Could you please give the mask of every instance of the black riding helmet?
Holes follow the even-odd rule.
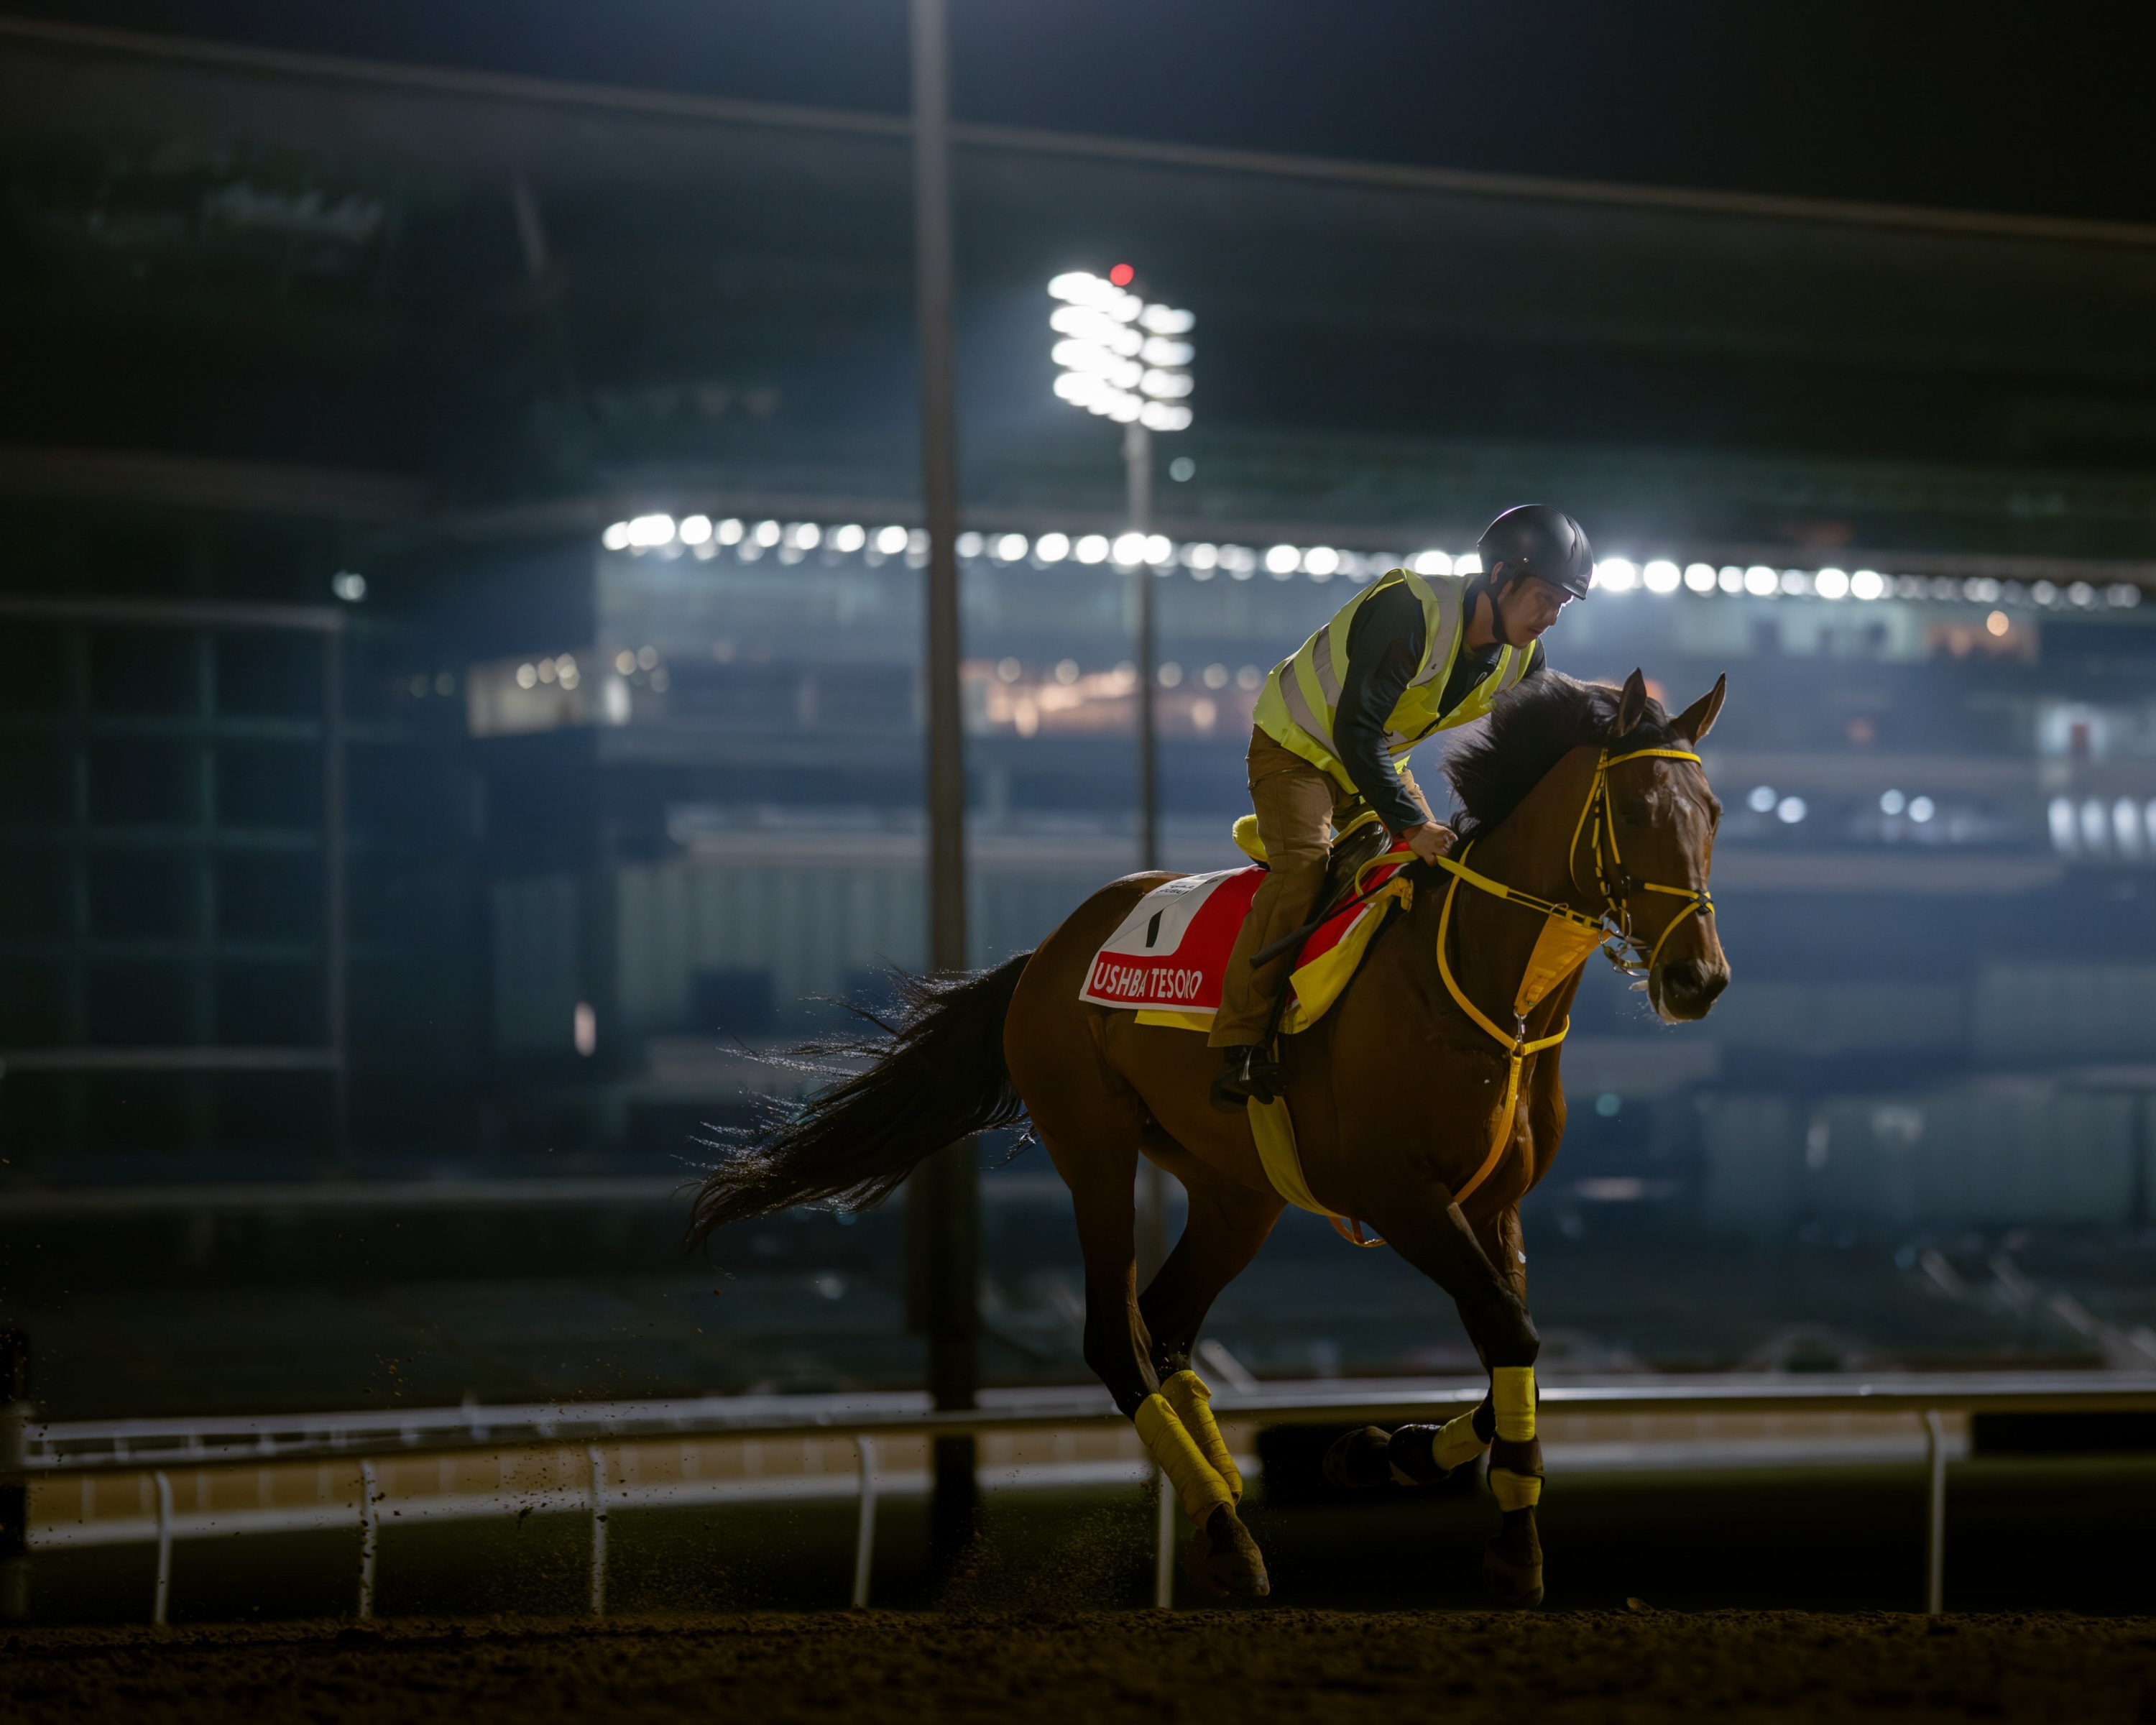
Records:
[[[1484,531],[1477,548],[1482,571],[1490,572],[1502,561],[1512,578],[1531,574],[1554,585],[1578,599],[1588,597],[1594,565],[1592,549],[1581,527],[1568,514],[1546,505],[1528,505],[1513,507],[1500,514]]]

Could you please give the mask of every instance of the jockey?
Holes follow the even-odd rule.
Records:
[[[1252,956],[1301,927],[1315,914],[1327,872],[1331,835],[1367,809],[1426,863],[1446,854],[1454,835],[1435,818],[1403,759],[1427,735],[1486,715],[1495,696],[1543,669],[1541,636],[1570,599],[1588,595],[1594,555],[1578,522],[1552,506],[1529,504],[1502,512],[1481,537],[1478,575],[1423,576],[1397,567],[1357,595],[1291,657],[1272,670],[1259,699],[1247,759],[1250,789],[1269,870],[1233,947],[1209,1042],[1224,1051],[1224,1069],[1213,1086],[1214,1101],[1227,1108],[1273,1100],[1284,1076],[1265,1047],[1275,992],[1295,957],[1287,952],[1271,961],[1272,984],[1252,966]]]

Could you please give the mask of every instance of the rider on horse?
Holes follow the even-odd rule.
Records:
[[[1225,1057],[1213,1095],[1224,1106],[1274,1099],[1284,1076],[1266,1048],[1275,992],[1296,956],[1283,951],[1260,973],[1253,957],[1303,926],[1316,911],[1326,877],[1331,836],[1367,810],[1426,863],[1446,854],[1453,834],[1435,819],[1403,758],[1430,732],[1465,724],[1489,712],[1493,697],[1543,668],[1540,637],[1570,599],[1587,596],[1593,571],[1592,549],[1576,521],[1548,505],[1508,509],[1489,525],[1478,545],[1480,574],[1429,577],[1396,568],[1355,598],[1269,676],[1257,705],[1248,758],[1249,784],[1268,870],[1232,950],[1209,1040]]]

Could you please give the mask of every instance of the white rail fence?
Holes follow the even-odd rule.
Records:
[[[147,1473],[156,1492],[153,1524],[125,1523],[58,1543],[155,1542],[157,1557],[151,1621],[167,1620],[174,1542],[182,1538],[352,1526],[361,1533],[356,1615],[373,1616],[380,1523],[377,1461],[507,1449],[583,1450],[583,1488],[524,1493],[524,1508],[581,1509],[590,1520],[589,1609],[598,1616],[607,1609],[608,1516],[612,1510],[722,1501],[742,1493],[716,1481],[690,1488],[608,1483],[602,1444],[662,1438],[851,1440],[857,1522],[851,1603],[870,1604],[879,1500],[896,1483],[879,1472],[879,1440],[1122,1429],[1127,1425],[1101,1391],[989,1392],[974,1410],[935,1411],[918,1394],[709,1398],[695,1400],[497,1406],[227,1419],[39,1423],[21,1409],[8,1410],[0,1436],[0,1476],[32,1483]],[[1630,1378],[1546,1383],[1540,1391],[1544,1415],[1916,1415],[1922,1420],[1927,1485],[1927,1610],[1943,1609],[1948,1414],[2156,1411],[2156,1373],[2054,1372],[2015,1373]],[[1478,1403],[1484,1386],[1474,1380],[1322,1385],[1216,1393],[1214,1407],[1224,1427],[1439,1422]],[[353,1463],[360,1488],[357,1507],[251,1511],[188,1523],[175,1513],[170,1471],[242,1468],[295,1461]],[[1158,1493],[1155,1603],[1172,1605],[1178,1527],[1173,1493]],[[511,1513],[500,1497],[466,1496],[430,1505],[424,1519],[476,1519]],[[1149,1477],[1151,1471],[1119,1464],[1091,1471],[1092,1478]],[[827,1476],[809,1488],[828,1497],[842,1481]],[[1777,1461],[1835,1460],[1784,1449]]]

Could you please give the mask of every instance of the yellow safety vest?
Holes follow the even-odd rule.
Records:
[[[1255,722],[1267,735],[1325,771],[1347,790],[1355,790],[1352,778],[1336,756],[1333,733],[1347,664],[1348,636],[1359,608],[1378,593],[1404,583],[1423,607],[1425,635],[1424,654],[1414,675],[1387,718],[1386,747],[1395,757],[1404,755],[1433,731],[1464,725],[1486,714],[1496,695],[1521,680],[1532,651],[1503,646],[1491,670],[1452,711],[1440,716],[1437,706],[1461,649],[1466,591],[1471,577],[1423,576],[1397,567],[1357,595],[1292,655],[1270,671],[1255,709]]]

